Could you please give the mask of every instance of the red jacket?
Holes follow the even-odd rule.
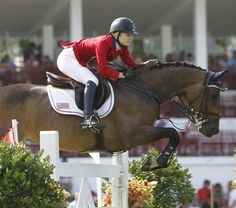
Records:
[[[203,188],[205,187],[201,188],[198,190],[198,198],[199,202],[203,203],[207,203],[211,200],[210,199],[211,192],[209,188]]]
[[[114,60],[115,58],[119,56],[123,62],[124,62],[127,67],[132,67],[137,65],[131,56],[128,50],[128,47],[124,47],[119,50],[116,50],[116,41],[112,35],[110,34],[106,34],[108,35],[104,35],[96,37],[91,38],[83,39],[78,42],[64,43],[60,43],[60,45],[66,48],[67,47],[73,47],[74,53],[76,57],[76,58],[81,65],[87,67],[87,63],[92,57],[96,56],[98,65],[98,73],[102,76],[106,77],[115,81],[118,79],[119,73],[119,72],[108,66],[107,62],[110,61]]]

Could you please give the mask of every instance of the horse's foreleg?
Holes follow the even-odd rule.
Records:
[[[167,168],[170,163],[172,157],[175,152],[180,140],[179,136],[177,132],[174,128],[164,128],[156,127],[155,129],[156,133],[148,137],[155,140],[156,140],[164,138],[169,138],[169,143],[164,149],[158,158],[150,157],[152,156],[149,157],[143,162],[142,169],[147,171],[149,170],[153,170],[159,168]]]

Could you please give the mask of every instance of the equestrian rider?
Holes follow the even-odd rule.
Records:
[[[112,68],[108,66],[108,61],[111,61],[117,57],[120,57],[121,59],[127,67],[133,67],[137,65],[128,50],[128,47],[131,43],[133,39],[133,35],[138,34],[134,23],[132,20],[126,17],[121,17],[114,20],[110,26],[110,33],[101,36],[83,39],[77,42],[63,43],[59,43],[64,48],[58,57],[57,61],[57,65],[60,71],[77,81],[85,85],[84,96],[84,120],[81,124],[81,128],[84,129],[90,128],[91,129],[103,129],[104,125],[100,121],[98,117],[94,114],[93,109],[94,98],[97,86],[98,86],[98,80],[94,74],[89,70],[87,66],[88,62],[91,58],[95,56],[97,60],[98,66],[98,74],[103,77],[107,78],[113,81],[117,81],[119,79],[126,78],[125,74],[119,72]]]

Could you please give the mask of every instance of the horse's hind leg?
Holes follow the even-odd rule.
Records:
[[[173,128],[158,128],[159,132],[159,137],[161,134],[162,138],[169,138],[169,143],[164,149],[158,158],[151,157],[151,156],[145,159],[142,165],[142,170],[146,171],[153,170],[161,168],[165,168],[169,166],[171,160],[175,152],[180,139],[178,134],[176,130]]]

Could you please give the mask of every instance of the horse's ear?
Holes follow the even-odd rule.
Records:
[[[212,81],[217,81],[225,74],[230,70],[228,69],[226,69],[226,70],[214,73],[213,78],[212,76]]]

